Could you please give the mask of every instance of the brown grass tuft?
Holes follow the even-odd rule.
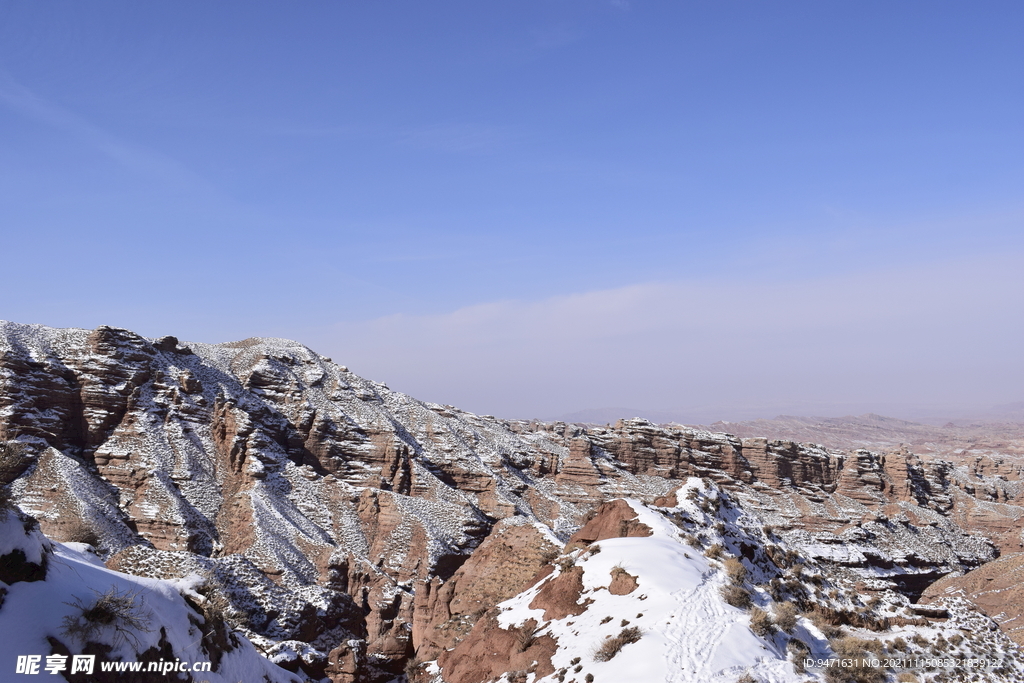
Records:
[[[593,656],[596,661],[602,662],[606,662],[612,659],[625,645],[639,641],[642,635],[642,631],[637,627],[623,628],[618,635],[614,637],[606,639],[594,652]]]

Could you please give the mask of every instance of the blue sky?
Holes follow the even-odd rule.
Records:
[[[967,411],[1024,399],[1020,339],[1024,325],[1024,8],[1019,3],[867,2],[406,2],[176,3],[0,1],[0,248],[5,255],[0,318],[60,326],[120,325],[145,334],[214,342],[260,335],[296,338],[375,379],[422,398],[506,416],[546,416],[608,405],[701,411],[701,418],[803,413]]]

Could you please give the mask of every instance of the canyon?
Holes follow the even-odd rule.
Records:
[[[961,435],[941,448],[891,436],[858,441],[838,426],[722,424],[703,429],[627,418],[606,426],[502,419],[416,399],[365,378],[294,341],[258,338],[215,345],[146,337],[118,328],[64,329],[0,322],[0,481],[21,513],[37,521],[40,535],[71,547],[88,545],[106,569],[143,580],[189,583],[218,598],[222,622],[281,672],[279,680],[329,680],[333,683],[379,683],[396,679],[457,682],[609,679],[647,647],[674,662],[665,680],[737,680],[747,669],[770,680],[803,680],[786,657],[790,635],[749,635],[749,613],[719,599],[729,557],[745,566],[741,588],[765,609],[788,601],[802,606],[800,641],[822,656],[832,648],[811,615],[873,612],[847,628],[881,624],[944,643],[962,630],[988,634],[974,646],[1000,656],[986,680],[1014,680],[1024,669],[1016,644],[1024,642],[1024,601],[1006,578],[1018,570],[1023,549],[1020,426],[1003,425],[989,443]],[[695,667],[704,655],[673,650],[698,623],[678,609],[653,610],[653,601],[669,605],[680,590],[700,595],[710,623],[738,631],[734,642],[763,648],[763,659],[724,658],[716,671]],[[623,608],[660,624],[614,658],[582,668],[592,645],[571,642],[600,632],[596,609],[619,625]],[[658,578],[652,566],[678,562],[678,576]],[[708,641],[705,654],[729,645]]]

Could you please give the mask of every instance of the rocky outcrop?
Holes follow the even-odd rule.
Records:
[[[417,587],[412,634],[414,649],[421,660],[435,659],[440,653],[453,647],[465,637],[479,617],[496,604],[526,589],[559,551],[559,547],[550,536],[535,525],[518,523],[498,523],[487,538],[449,580],[442,582],[439,577],[424,581]]]
[[[569,539],[569,545],[580,544],[586,545],[609,538],[630,537],[646,537],[652,535],[652,529],[637,520],[637,513],[625,500],[617,499],[603,504],[596,509],[586,524]]]
[[[524,681],[531,673],[538,679],[555,672],[551,659],[557,647],[557,641],[548,635],[534,636],[537,626],[536,621],[529,621],[520,628],[504,629],[500,627],[494,614],[489,613],[475,624],[470,635],[452,650],[443,652],[437,660],[447,683],[478,683],[495,680],[507,673]]]

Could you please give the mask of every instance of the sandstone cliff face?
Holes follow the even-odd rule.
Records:
[[[996,548],[964,529],[988,530],[1003,551],[1019,548],[1015,482],[1001,477],[1006,465],[978,461],[972,468],[919,460],[914,454],[838,453],[820,447],[623,420],[611,428],[500,420],[414,399],[356,375],[292,341],[256,338],[217,346],[147,338],[114,328],[70,331],[0,322],[0,473],[23,508],[37,516],[44,531],[59,539],[95,532],[112,567],[144,576],[175,578],[199,572],[221,588],[233,619],[256,644],[286,664],[346,681],[398,672],[414,653],[429,659],[458,644],[486,609],[523,589],[602,502],[624,496],[650,502],[670,494],[690,475],[717,482],[783,536],[829,562],[885,572],[936,575],[977,565],[995,556]]]

